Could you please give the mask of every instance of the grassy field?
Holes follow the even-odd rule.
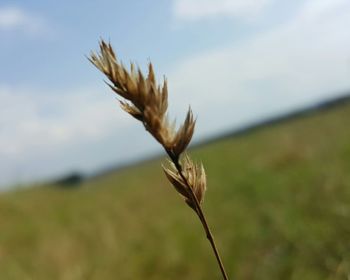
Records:
[[[193,157],[204,162],[208,177],[208,188],[204,207],[215,236],[228,272],[232,279],[293,279],[298,280],[319,279],[350,279],[350,104],[320,113],[256,130],[235,138],[221,140],[201,147],[192,151]],[[195,279],[206,280],[221,279],[217,265],[198,221],[169,184],[160,168],[160,161],[154,161],[85,182],[80,188],[68,190],[46,186],[0,194],[0,279],[40,280],[107,279]]]

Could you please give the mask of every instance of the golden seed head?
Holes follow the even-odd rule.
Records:
[[[109,81],[108,85],[114,92],[125,99],[130,102],[121,101],[120,104],[122,109],[143,123],[145,127],[166,150],[177,157],[184,151],[190,142],[194,131],[195,123],[191,109],[189,109],[186,119],[182,126],[176,131],[167,118],[168,96],[167,81],[165,80],[161,86],[157,84],[154,72],[153,65],[150,63],[148,67],[148,74],[146,79],[139,68],[136,70],[132,62],[129,70],[126,69],[123,64],[119,62],[115,53],[111,45],[102,40],[100,43],[100,49],[99,53],[92,52],[89,59],[101,72],[105,74]]]

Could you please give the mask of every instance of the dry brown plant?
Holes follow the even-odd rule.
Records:
[[[195,125],[195,121],[191,109],[189,108],[186,118],[183,124],[176,130],[175,126],[175,122],[170,122],[167,112],[168,106],[168,92],[166,79],[162,84],[157,84],[152,64],[149,62],[147,78],[142,73],[132,62],[129,71],[124,66],[118,59],[110,43],[101,40],[99,53],[92,52],[89,59],[101,72],[105,74],[109,81],[108,85],[113,91],[125,100],[120,101],[121,108],[142,123],[147,131],[163,146],[170,159],[170,167],[163,167],[166,176],[175,189],[184,199],[188,206],[194,210],[201,222],[214,253],[224,279],[228,279],[224,266],[222,262],[213,236],[211,232],[202,209],[202,204],[206,188],[206,176],[203,164],[199,165],[194,163],[187,154],[183,155],[193,136]]]

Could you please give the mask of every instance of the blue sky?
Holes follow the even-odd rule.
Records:
[[[0,1],[0,187],[48,178],[73,170],[92,172],[109,165],[126,162],[161,151],[151,137],[145,134],[141,126],[119,109],[113,95],[103,83],[103,76],[87,62],[85,55],[97,48],[100,36],[110,40],[121,59],[126,63],[134,60],[142,69],[151,59],[160,80],[165,73],[169,81],[171,114],[181,121],[190,103],[198,119],[195,140],[272,116],[334,96],[350,89],[350,8],[349,0],[310,0],[306,1],[256,0],[237,0],[105,1],[15,1]]]

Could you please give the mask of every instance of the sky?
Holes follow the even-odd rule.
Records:
[[[100,38],[110,40],[119,58],[127,65],[132,60],[144,70],[150,61],[155,65],[158,81],[166,75],[169,85],[170,114],[181,123],[190,104],[197,118],[194,142],[202,139],[338,96],[350,90],[350,0],[196,0],[142,1],[138,0],[60,1],[35,0],[29,1],[1,0],[0,8],[0,189],[22,186],[30,182],[44,180],[74,171],[90,174],[111,166],[126,163],[161,152],[161,148],[144,130],[141,125],[121,110],[115,97],[103,82],[104,78],[85,58],[93,50],[97,50]]]

